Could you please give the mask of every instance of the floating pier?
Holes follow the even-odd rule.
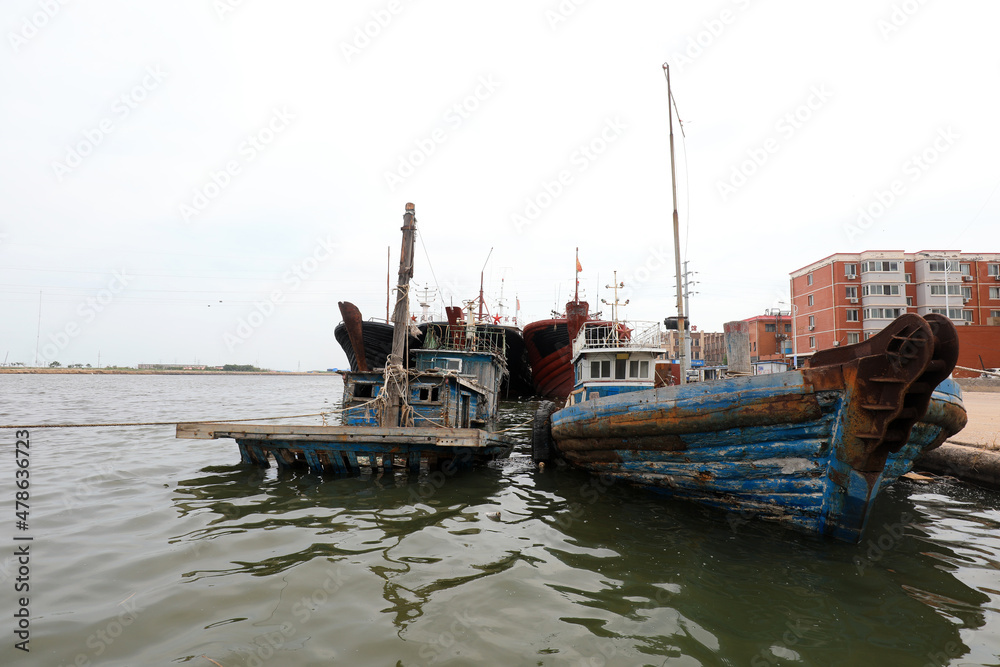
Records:
[[[457,469],[470,468],[474,465],[509,456],[515,442],[504,435],[472,428],[406,427],[384,428],[372,427],[244,424],[221,423],[178,423],[175,437],[182,439],[208,439],[231,438],[237,440],[243,463],[270,468],[272,459],[279,469],[307,469],[320,474],[358,474],[369,470],[403,468],[415,474],[448,466]]]

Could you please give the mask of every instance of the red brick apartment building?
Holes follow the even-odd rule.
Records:
[[[791,287],[794,346],[799,356],[807,356],[820,349],[858,342],[876,333],[901,314],[911,312],[923,315],[934,312],[948,315],[958,327],[960,348],[959,365],[974,368],[1000,366],[1000,253],[963,253],[952,250],[926,250],[913,253],[891,250],[833,254],[791,273]],[[975,373],[955,371],[956,377]]]

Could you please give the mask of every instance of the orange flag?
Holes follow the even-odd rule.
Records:
[[[576,271],[578,272],[582,272],[582,266],[578,258],[576,260]]]

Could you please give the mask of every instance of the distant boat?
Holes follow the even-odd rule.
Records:
[[[609,323],[589,314],[589,303],[579,298],[579,281],[580,263],[577,255],[574,298],[567,303],[563,314],[552,313],[555,317],[532,322],[524,327],[524,341],[530,366],[535,395],[555,400],[564,400],[573,388],[574,381],[571,360],[572,342],[585,322]]]
[[[409,332],[408,286],[413,274],[413,245],[417,226],[413,204],[407,204],[403,228],[403,248],[389,354],[382,367],[343,371],[344,385],[341,426],[314,426],[220,423],[177,424],[177,438],[232,438],[237,441],[243,462],[268,468],[272,459],[280,468],[305,468],[321,473],[356,473],[368,470],[390,471],[402,467],[414,473],[443,467],[450,471],[510,455],[514,442],[496,430],[501,383],[507,371],[503,333],[483,329],[472,320],[454,321],[426,333],[420,347],[413,350]]]
[[[335,328],[334,335],[348,359],[351,371],[370,370],[383,368],[390,353],[394,329],[393,325],[379,320],[364,320],[358,308],[350,302],[339,302],[342,320]],[[489,320],[494,318],[481,319],[477,317],[474,324],[482,330],[499,334],[503,340],[503,348],[508,371],[500,391],[501,396],[513,398],[527,397],[534,395],[531,369],[522,332],[518,327]],[[445,310],[458,314],[457,318],[452,314],[447,321],[413,322],[409,325],[407,349],[416,350],[422,346],[429,327],[441,327],[455,321],[466,321],[462,308],[448,306]]]

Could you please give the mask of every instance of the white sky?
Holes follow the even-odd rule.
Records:
[[[688,139],[676,134],[683,249],[698,282],[691,303],[692,322],[705,330],[760,313],[787,298],[789,272],[836,251],[949,249],[997,253],[1000,41],[1000,3],[985,1],[714,2],[436,2],[429,0],[362,2],[179,0],[174,2],[11,0],[5,4],[0,73],[0,359],[33,363],[37,344],[44,362],[133,365],[142,362],[255,363],[280,370],[344,367],[347,361],[333,337],[338,300],[354,301],[368,317],[385,316],[386,249],[391,245],[394,283],[403,206],[414,201],[423,248],[418,245],[415,284],[436,283],[456,302],[476,296],[483,262],[489,298],[519,296],[524,322],[546,316],[572,292],[574,248],[579,246],[583,286],[592,305],[604,296],[614,270],[627,285],[627,318],[654,320],[674,312],[666,83],[661,63],[672,62],[672,85]],[[516,224],[531,200],[544,205],[528,224]],[[562,171],[565,182],[554,198],[545,198]],[[251,314],[275,292],[279,305]],[[859,206],[878,214],[858,226]],[[410,174],[399,167],[413,155],[419,163]]]

